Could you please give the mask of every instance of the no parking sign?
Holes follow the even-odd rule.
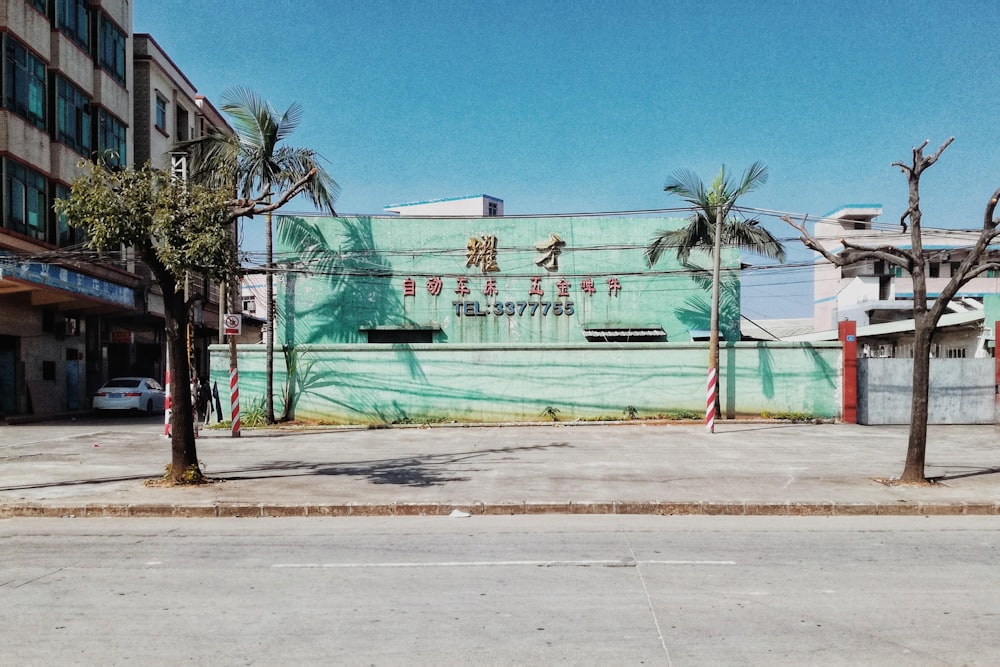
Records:
[[[224,323],[225,335],[240,335],[241,333],[242,318],[241,314],[225,314],[224,319]]]

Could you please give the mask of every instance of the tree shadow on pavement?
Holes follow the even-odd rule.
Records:
[[[562,442],[543,445],[510,447],[372,460],[338,464],[325,462],[287,461],[273,461],[254,466],[212,473],[213,478],[229,481],[311,476],[342,476],[363,478],[374,484],[389,484],[401,486],[426,487],[441,485],[451,482],[470,481],[461,473],[482,469],[482,465],[504,461],[505,466],[519,454],[556,448],[572,447],[569,443]],[[476,468],[468,468],[467,464],[474,461],[481,465]]]
[[[78,486],[97,485],[111,483],[135,481],[144,481],[150,479],[151,475],[146,474],[144,475],[135,475],[77,480],[64,480],[17,485],[5,486],[0,487],[0,492],[61,487],[71,487]]]
[[[956,466],[957,471],[935,476],[928,476],[928,481],[936,483],[965,478],[1000,473],[1000,467],[984,468],[967,468],[963,470]]]

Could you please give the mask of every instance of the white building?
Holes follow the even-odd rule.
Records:
[[[900,267],[878,260],[872,260],[845,267],[836,267],[817,255],[814,267],[814,335],[792,337],[788,340],[836,339],[837,322],[852,319],[858,326],[859,355],[867,356],[912,357],[912,332],[913,284],[911,276]],[[935,356],[968,357],[984,355],[993,333],[984,329],[983,301],[987,296],[1000,294],[1000,275],[992,271],[969,282],[959,291],[939,325]],[[894,246],[901,249],[911,248],[911,235],[897,223],[884,224],[876,220],[882,213],[881,204],[853,204],[838,208],[815,223],[814,236],[825,248],[835,253],[843,249],[843,240],[867,246]],[[928,301],[933,301],[945,287],[979,235],[979,230],[924,230],[922,238]]]
[[[501,217],[505,214],[503,200],[489,195],[481,194],[414,202],[387,206],[384,210],[402,216],[453,217]]]

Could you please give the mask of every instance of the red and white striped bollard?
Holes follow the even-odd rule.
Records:
[[[234,367],[230,372],[230,390],[232,429],[232,437],[239,437],[241,428],[240,417],[239,392],[238,387],[238,369]]]
[[[709,433],[714,433],[715,410],[716,398],[716,385],[717,369],[711,367],[708,374],[707,393],[705,424]]]
[[[165,416],[163,437],[171,437],[171,427],[170,425],[172,412],[171,393],[171,378],[170,371],[166,369],[165,376],[165,388],[164,411]]]

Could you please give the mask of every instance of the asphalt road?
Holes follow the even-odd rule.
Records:
[[[994,517],[704,517],[517,515],[513,516],[268,519],[11,519],[0,521],[0,663],[12,665],[267,665],[290,664],[389,665],[992,665],[1000,663],[1000,579],[995,572],[1000,550],[1000,525]]]

